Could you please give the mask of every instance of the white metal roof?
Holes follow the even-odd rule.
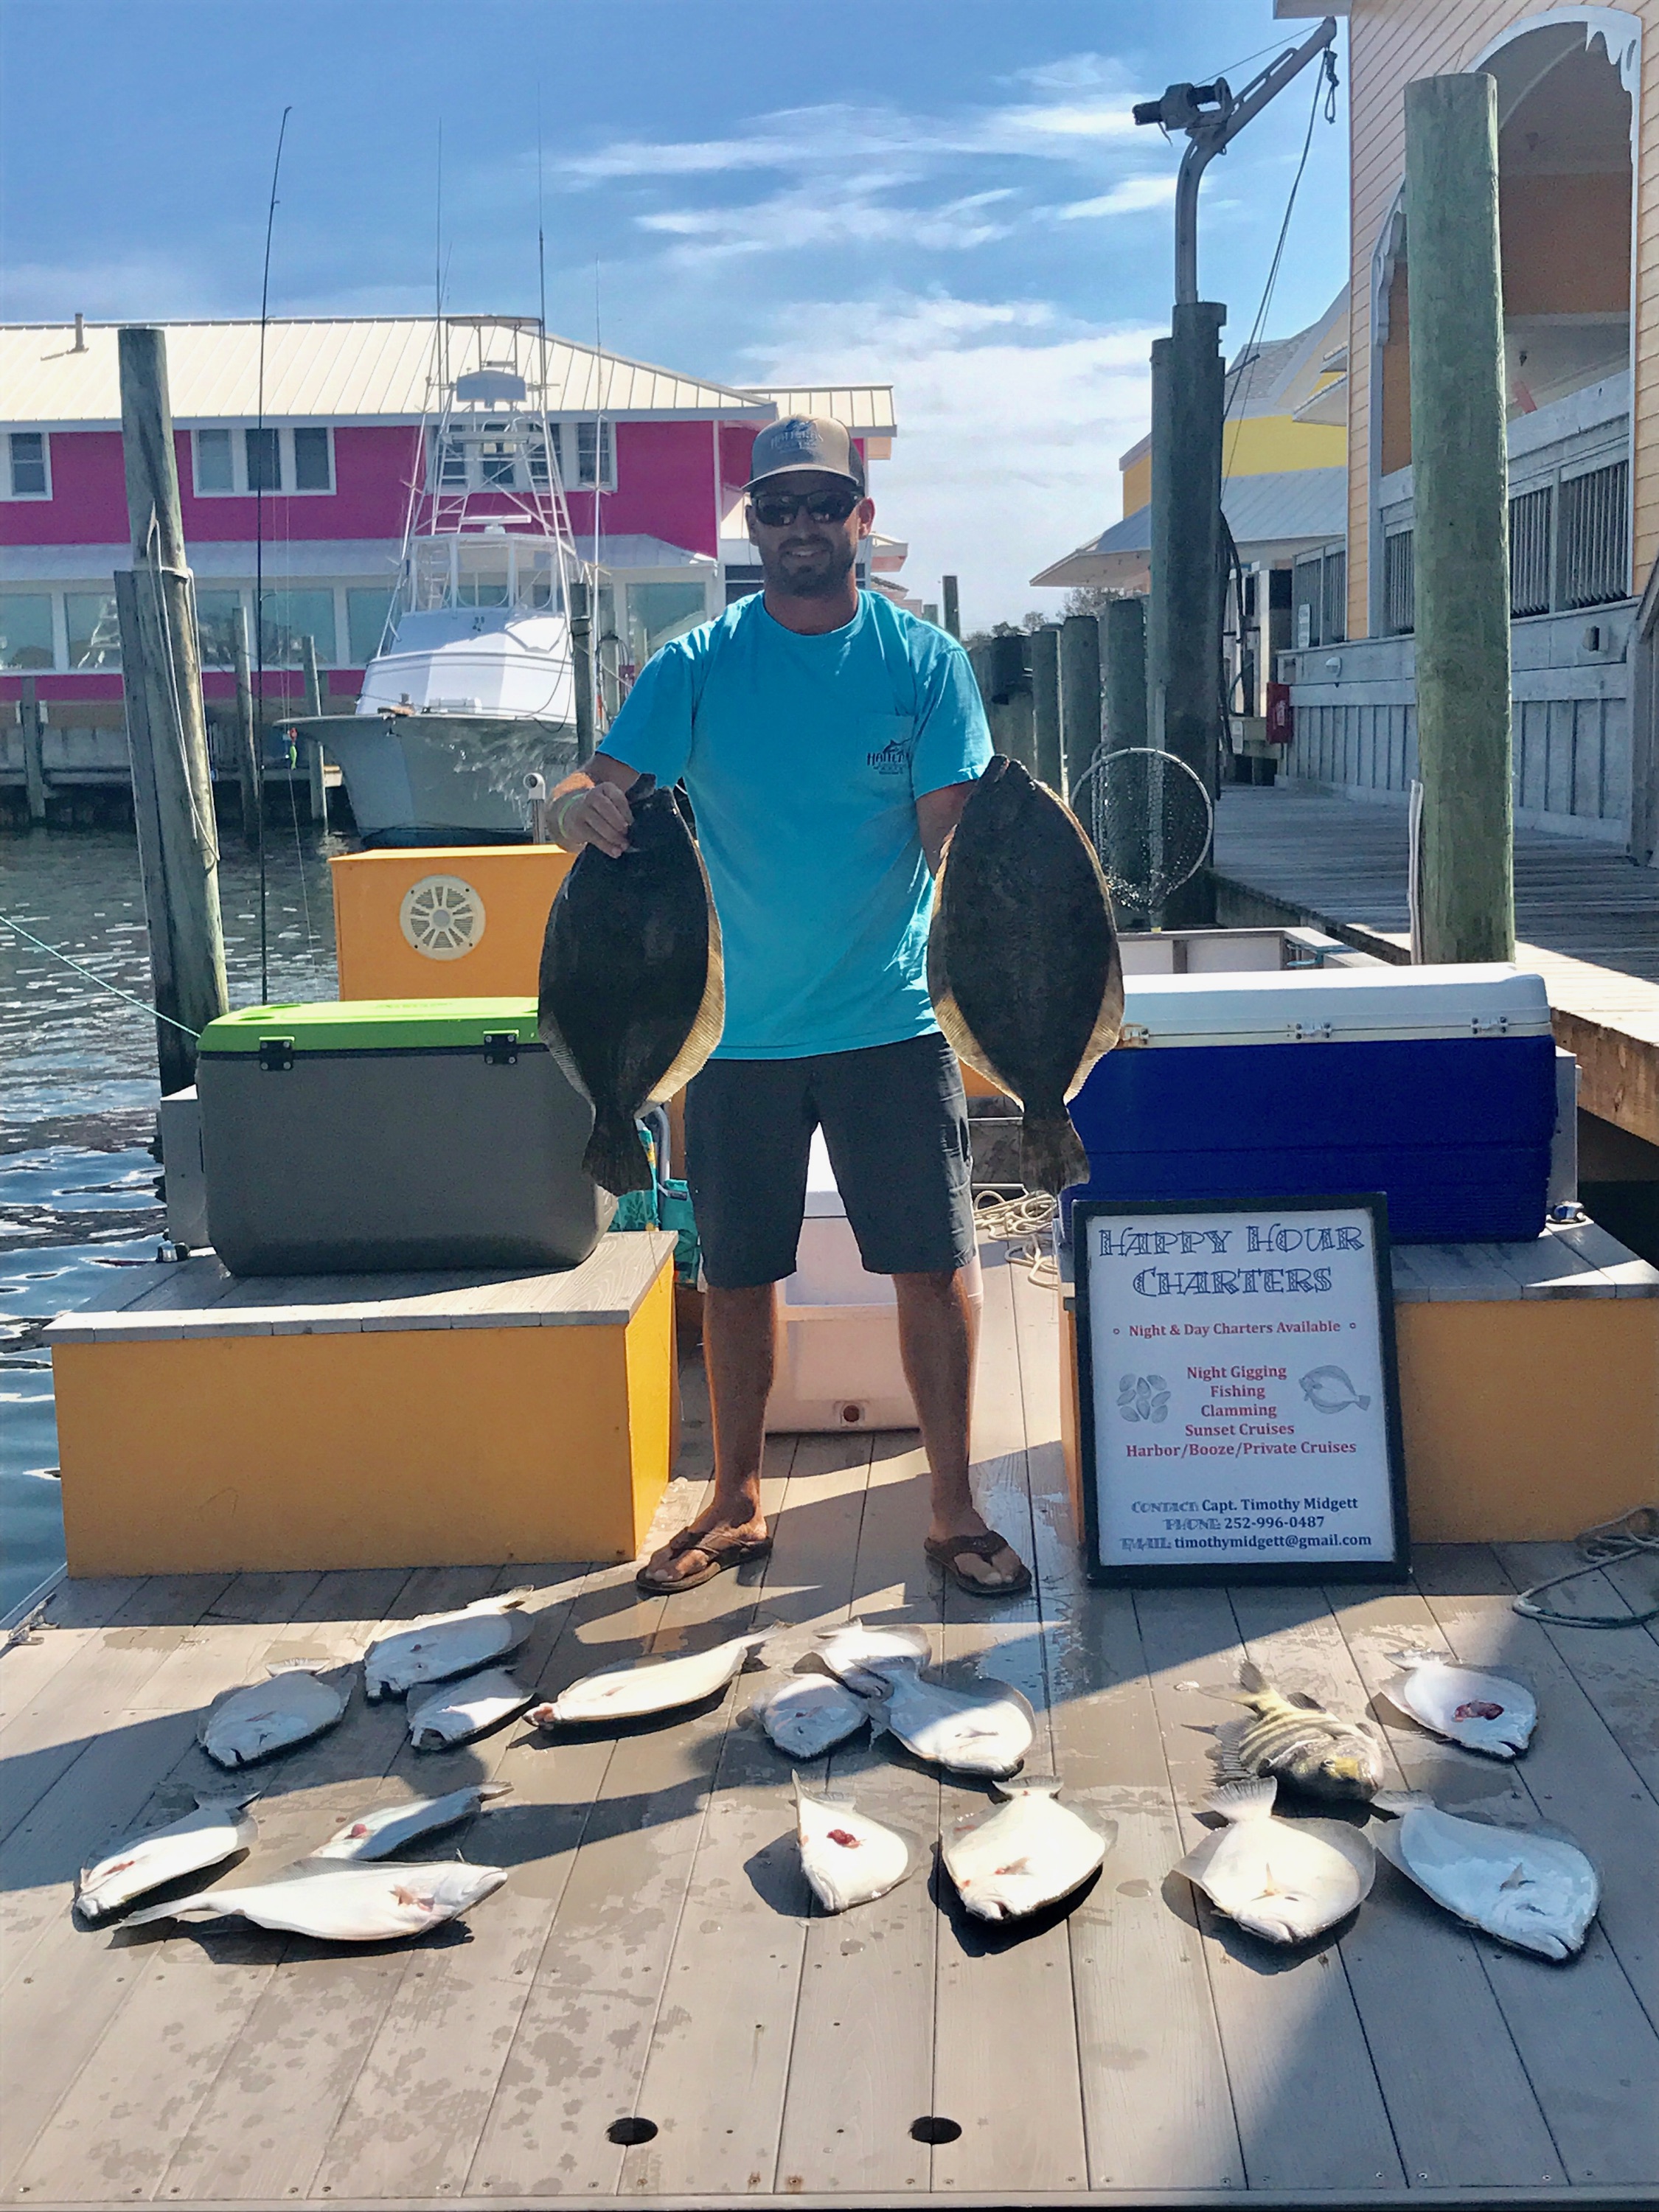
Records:
[[[440,364],[436,328],[431,317],[273,319],[265,328],[264,408],[267,419],[413,421],[438,406]],[[781,409],[834,413],[854,428],[891,430],[890,393],[884,387],[778,394],[727,386],[549,336],[546,346],[549,412],[769,420]],[[85,325],[83,350],[76,351],[72,325],[0,325],[0,418],[12,424],[114,425],[120,418],[116,324]],[[251,319],[166,323],[171,404],[180,423],[253,418],[258,411],[259,323]],[[539,380],[538,345],[533,319],[450,316],[444,331],[451,377],[498,360],[514,365],[534,389]]]
[[[877,436],[890,436],[896,431],[890,385],[822,387],[748,387],[749,397],[773,404],[780,418],[799,415],[829,417],[857,432]]]

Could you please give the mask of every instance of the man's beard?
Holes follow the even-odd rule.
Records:
[[[783,560],[784,545],[769,559],[762,552],[762,567],[766,585],[785,595],[802,599],[837,596],[855,562],[856,549],[841,539],[811,540],[811,559]]]

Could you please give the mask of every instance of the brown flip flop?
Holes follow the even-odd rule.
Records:
[[[649,1565],[641,1568],[635,1577],[636,1587],[650,1595],[670,1595],[702,1586],[720,1574],[769,1557],[773,1548],[773,1537],[744,1540],[728,1545],[714,1547],[680,1532],[680,1538],[670,1540],[671,1556],[678,1559],[691,1552],[702,1552],[708,1563],[702,1569],[670,1580],[652,1575]]]
[[[943,1571],[961,1591],[974,1597],[1006,1597],[1023,1595],[1031,1588],[1031,1575],[1022,1561],[1018,1563],[1018,1575],[1001,1583],[986,1583],[964,1574],[959,1562],[965,1554],[990,1561],[1002,1550],[1012,1551],[1012,1547],[993,1529],[979,1534],[924,1540],[926,1556]]]

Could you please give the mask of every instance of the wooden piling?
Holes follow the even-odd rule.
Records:
[[[1108,601],[1101,618],[1103,699],[1106,739],[1111,750],[1145,746],[1148,744],[1146,623],[1146,600],[1138,595]]]
[[[1060,633],[1057,628],[1047,624],[1030,634],[1035,773],[1038,780],[1063,797],[1065,787],[1060,736]]]
[[[569,626],[573,665],[577,764],[585,765],[595,750],[595,711],[590,586],[583,580],[574,580],[569,585]]]
[[[45,777],[43,718],[38,696],[37,678],[26,673],[21,680],[20,718],[23,750],[27,817],[31,828],[46,823],[46,787]]]
[[[306,739],[311,822],[326,830],[326,787],[324,776],[325,757],[320,738]],[[306,687],[307,717],[320,718],[325,712],[322,681],[314,636],[307,634],[301,641],[302,659]]]
[[[942,578],[943,614],[943,625],[950,635],[959,641],[961,637],[958,578],[948,574]]]
[[[1514,958],[1513,850],[1506,422],[1498,218],[1496,82],[1481,72],[1425,79],[1406,86],[1406,212],[1411,298],[1409,344],[1413,489],[1415,659],[1419,747],[1424,793],[1421,878],[1423,957],[1431,962],[1504,961]]]
[[[245,611],[239,605],[233,616],[232,630],[236,696],[236,760],[240,795],[243,838],[247,849],[255,850],[259,844],[264,802],[261,733],[254,712],[247,623]]]
[[[1101,740],[1102,704],[1100,629],[1098,617],[1087,612],[1066,616],[1060,629],[1060,697],[1061,752],[1067,793],[1074,790],[1095,758]]]
[[[124,448],[134,568],[116,574],[125,698],[155,1006],[161,1086],[164,1094],[188,1086],[195,1076],[196,1034],[228,1007],[217,882],[217,841],[200,677],[192,580],[186,564],[162,331],[129,326],[118,336]]]

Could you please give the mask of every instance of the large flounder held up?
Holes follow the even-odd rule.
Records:
[[[582,1164],[598,1183],[615,1194],[649,1188],[652,1173],[636,1131],[636,1117],[648,1103],[667,1101],[701,1069],[719,1041],[724,1024],[725,994],[720,927],[702,858],[672,792],[641,775],[626,793],[633,815],[629,848],[617,860],[589,845],[577,857],[552,904],[544,939],[539,980],[539,1036],[594,1109],[595,1124]]]
[[[1088,1178],[1088,1161],[1066,1106],[1121,1031],[1124,1003],[1121,959],[1107,888],[1091,845],[1071,811],[1017,762],[999,754],[974,787],[948,848],[937,886],[927,957],[929,989],[939,1024],[958,1056],[1016,1099],[1023,1109],[1022,1177],[1028,1188],[1054,1193]]]

